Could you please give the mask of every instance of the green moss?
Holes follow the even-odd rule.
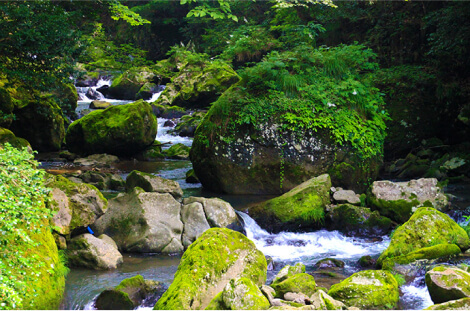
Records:
[[[265,310],[269,308],[270,304],[267,298],[265,297],[256,284],[248,278],[242,277],[243,278],[231,279],[230,281],[224,289],[222,296],[225,306],[230,310]]]
[[[144,276],[138,275],[135,276],[130,278],[125,279],[122,281],[120,283],[115,289],[117,290],[121,290],[126,288],[139,287],[146,285],[143,277]]]
[[[239,277],[247,277],[259,286],[266,282],[267,264],[264,256],[249,239],[240,233],[224,228],[211,228],[203,233],[184,253],[174,279],[169,288],[157,302],[154,309],[166,309],[179,310],[195,308],[205,308],[218,292],[209,292],[218,282],[222,282],[221,278],[229,272],[236,271],[230,278]]]
[[[168,149],[163,151],[164,155],[168,158],[173,159],[187,159],[189,156],[190,147],[186,146],[182,143],[178,143],[173,145]]]
[[[330,296],[345,303],[349,307],[356,307],[362,309],[393,309],[397,304],[399,299],[398,284],[392,274],[386,271],[366,270],[354,274],[340,283],[338,284],[334,284],[328,292]]]
[[[316,284],[313,276],[305,273],[300,273],[291,276],[284,280],[284,281],[272,284],[270,285],[276,290],[276,297],[283,298],[285,293],[290,292],[298,293],[302,293],[310,297],[316,290]]]
[[[213,298],[209,304],[205,309],[206,310],[228,310],[228,309],[225,305],[222,297],[223,291],[221,291]]]
[[[419,257],[427,254],[434,256],[441,253],[439,251],[452,253],[457,250],[453,246],[429,248],[432,246],[436,246],[440,244],[455,244],[462,250],[467,250],[470,246],[470,241],[466,232],[448,216],[430,207],[421,207],[415,212],[407,222],[395,230],[389,246],[381,255],[376,263],[381,266],[385,259],[408,255],[413,252],[426,248],[424,251],[418,252],[413,255]]]
[[[405,199],[389,201],[375,198],[374,196],[370,195],[368,198],[369,203],[373,208],[378,210],[381,215],[391,218],[399,223],[403,223],[407,221],[413,213],[413,208],[420,205],[419,201],[415,199],[411,201],[403,200]]]
[[[463,299],[454,300],[439,304],[436,304],[429,307],[423,310],[469,310],[470,308],[470,298],[461,298]]]
[[[31,149],[31,147],[28,141],[24,139],[15,136],[14,133],[7,129],[3,128],[0,127],[0,144],[10,143],[13,147],[20,149],[24,148]]]

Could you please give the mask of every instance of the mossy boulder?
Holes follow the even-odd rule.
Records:
[[[343,204],[335,207],[332,207],[330,211],[327,215],[327,219],[331,222],[330,228],[348,234],[365,236],[378,235],[383,235],[389,232],[392,226],[392,221],[388,218],[380,215],[378,211],[371,212],[370,208],[356,206],[349,204]]]
[[[204,62],[187,64],[180,70],[178,74],[171,79],[171,83],[167,84],[165,89],[157,101],[157,103],[167,105],[175,105],[190,108],[203,108],[207,107],[218,98],[221,94],[240,79],[236,72],[227,64],[218,60],[213,61],[209,60]]]
[[[67,130],[66,141],[68,149],[74,153],[83,154],[110,153],[110,154],[127,156],[135,154],[145,149],[154,143],[157,132],[157,121],[152,112],[150,105],[143,101],[138,101],[134,103],[109,107],[109,108],[92,112],[80,119],[72,123]]]
[[[282,281],[271,284],[271,286],[276,292],[275,297],[280,298],[284,298],[284,294],[289,292],[296,293],[301,293],[310,296],[315,293],[316,289],[316,284],[313,276],[306,273],[297,273],[287,278]]]
[[[181,122],[179,122],[176,126],[174,130],[172,130],[172,133],[176,134],[182,137],[194,137],[194,136],[196,129],[204,117],[207,112],[208,111],[199,111],[190,115],[186,115],[181,118]]]
[[[286,230],[310,230],[320,226],[323,221],[325,213],[325,206],[330,203],[330,195],[331,181],[329,175],[325,174],[304,182],[281,196],[250,207],[249,212],[250,216],[257,221],[258,224],[265,229],[272,232],[278,232]]]
[[[141,306],[143,301],[152,297],[155,296],[162,291],[163,285],[159,282],[150,280],[146,280],[140,275],[136,275],[136,276],[129,278],[123,280],[116,288],[103,291],[97,298],[94,305],[97,310],[131,310]]]
[[[433,207],[439,210],[443,211],[448,207],[449,203],[446,196],[438,185],[437,179],[433,178],[423,178],[416,180],[412,180],[408,182],[375,181],[369,189],[367,198],[371,209],[379,211],[381,215],[388,217],[399,223],[403,223],[408,220],[418,207],[427,206]]]
[[[427,288],[434,303],[442,303],[463,298],[470,298],[470,273],[452,266],[438,266],[427,272],[425,278]]]
[[[33,152],[31,146],[27,140],[19,137],[16,137],[14,133],[9,130],[5,128],[0,128],[0,145],[2,145],[6,143],[8,143],[14,147],[20,149],[26,148],[29,152]]]
[[[126,189],[129,191],[136,187],[140,187],[147,192],[168,193],[170,194],[177,200],[181,199],[183,195],[183,192],[178,182],[150,174],[141,172],[134,169],[126,178]]]
[[[172,145],[169,149],[163,150],[163,154],[164,154],[166,158],[173,159],[186,160],[190,157],[189,156],[190,147],[187,146],[181,143],[179,143]]]
[[[165,156],[162,151],[162,146],[160,142],[156,141],[151,146],[140,153],[136,155],[136,159],[140,161],[147,161],[152,162],[161,160],[165,158]]]
[[[181,243],[181,236],[183,229],[183,224],[181,221],[181,204],[177,201],[168,193],[145,192],[143,189],[137,187],[127,193],[123,193],[108,201],[109,206],[108,211],[95,222],[93,228],[97,234],[105,234],[111,237],[116,243],[121,251],[128,252],[151,253],[175,253],[183,251],[183,246]]]
[[[90,109],[104,109],[108,108],[113,105],[112,104],[108,102],[99,100],[93,100],[90,105],[89,108]]]
[[[455,244],[462,250],[467,250],[470,246],[470,240],[466,232],[454,221],[448,216],[431,207],[421,207],[416,211],[406,223],[396,229],[392,237],[389,247],[382,253],[377,262],[380,267],[387,259],[393,260],[398,256],[403,264],[402,257],[420,249],[443,244]],[[439,251],[440,247],[437,247],[430,250],[422,251],[419,257],[423,254],[431,255],[434,258],[435,251]],[[443,253],[453,252],[452,247]],[[414,255],[409,258],[412,259]]]
[[[322,290],[319,290],[313,294],[310,298],[311,304],[313,306],[313,310],[346,310],[347,308],[345,304],[340,301],[334,299]]]
[[[17,135],[29,141],[33,149],[44,152],[49,151],[55,151],[60,150],[65,136],[65,121],[62,115],[62,110],[50,95],[42,95],[37,99],[33,99],[25,102],[23,106],[15,108],[14,113],[16,117],[11,126],[11,130]]]
[[[184,253],[173,281],[169,288],[157,302],[154,309],[161,310],[205,309],[218,293],[219,294],[232,279],[245,277],[252,281],[255,285],[260,286],[266,282],[267,266],[265,257],[248,238],[238,232],[223,228],[213,228],[204,232]]]
[[[225,287],[223,291],[216,296],[206,308],[206,310],[267,310],[270,306],[268,299],[263,294],[257,285],[250,279],[243,277],[230,280],[230,281]]]
[[[136,96],[144,85],[155,80],[155,74],[150,68],[146,67],[141,67],[137,68],[131,68],[115,78],[112,83],[108,90],[108,95],[111,98],[127,100],[133,100],[137,99]]]
[[[124,191],[125,187],[125,182],[122,177],[118,174],[109,173],[103,172],[99,172],[91,170],[82,173],[78,175],[67,176],[67,178],[74,177],[80,178],[83,182],[94,186],[100,190],[107,190]]]
[[[469,310],[470,308],[470,298],[461,298],[463,299],[454,300],[439,304],[436,304],[429,307],[423,310]]]
[[[123,262],[123,258],[117,248],[116,244],[110,242],[106,239],[99,238],[87,233],[75,237],[68,242],[67,251],[68,262],[70,266],[79,267],[83,267],[96,270],[105,270],[114,269]]]
[[[305,273],[306,270],[305,265],[299,262],[300,263],[297,263],[293,266],[287,265],[282,268],[274,278],[272,282],[272,283],[276,283],[284,281],[284,280],[293,275],[301,273]]]
[[[53,218],[53,222],[56,231],[60,234],[68,237],[75,229],[84,228],[94,223],[98,218],[104,214],[108,207],[108,202],[97,188],[91,185],[84,183],[78,184],[73,182],[62,176],[48,175],[45,184],[48,187],[52,189],[51,194],[51,200],[48,207],[56,212]]]
[[[398,302],[399,298],[398,283],[390,272],[379,270],[365,270],[354,274],[341,282],[332,286],[328,292],[328,295],[342,302],[349,307],[356,307],[360,309],[394,309]]]

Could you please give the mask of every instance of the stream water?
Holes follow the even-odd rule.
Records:
[[[244,212],[249,204],[272,198],[267,196],[220,195],[204,191],[200,184],[189,184],[185,182],[185,174],[191,167],[191,163],[187,161],[175,160],[166,160],[157,162],[147,162],[125,161],[118,163],[116,167],[124,178],[134,169],[140,170],[178,181],[183,189],[185,197],[190,196],[219,197],[229,202],[238,210],[246,231],[247,237],[253,241],[259,250],[273,259],[274,265],[268,272],[268,284],[285,264],[294,264],[298,262],[305,264],[307,272],[313,274],[318,285],[329,288],[338,279],[316,272],[315,263],[324,258],[334,258],[345,262],[345,268],[333,271],[343,278],[348,276],[362,269],[357,262],[361,256],[368,255],[377,258],[382,251],[389,245],[390,240],[387,236],[373,239],[365,239],[348,237],[336,231],[330,231],[322,230],[314,232],[302,233],[282,232],[278,234],[271,234],[260,227]],[[110,271],[95,271],[84,269],[72,269],[67,276],[65,294],[61,309],[92,309],[94,300],[101,291],[117,286],[123,279],[140,274],[145,278],[163,282],[166,287],[170,285],[178,266],[181,257],[155,254],[123,254],[124,262],[118,269]],[[423,274],[400,288],[401,294],[399,309],[423,309],[433,304],[426,288]],[[168,133],[170,128],[163,127],[164,119],[158,119],[159,131],[156,139],[162,142],[182,143],[189,146],[193,140],[186,138],[173,136]],[[470,188],[467,184],[463,190],[460,188],[450,189],[457,194],[459,204],[464,207],[470,205],[470,196],[466,197]],[[87,109],[89,102],[81,101],[78,108]],[[43,163],[44,168],[53,167],[53,163]],[[146,309],[151,309],[153,305],[142,307]],[[113,104],[121,104],[125,102],[113,102]]]

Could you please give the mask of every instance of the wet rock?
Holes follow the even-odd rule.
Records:
[[[333,193],[333,199],[339,204],[348,203],[346,204],[359,205],[361,203],[358,195],[356,195],[354,191],[350,190],[337,190],[337,191]]]
[[[56,231],[62,235],[69,236],[76,228],[84,228],[94,223],[98,218],[104,214],[108,207],[108,202],[97,188],[91,185],[83,183],[77,184],[62,176],[46,175],[45,186],[52,189],[51,194],[52,194],[49,208],[56,212],[52,220]]]
[[[155,140],[154,144],[140,153],[136,155],[136,159],[140,161],[158,161],[164,159],[165,157],[162,150],[162,145],[160,142],[156,141]]]
[[[89,108],[90,109],[105,109],[111,106],[112,106],[112,104],[108,102],[104,101],[97,100],[93,100],[90,105]]]
[[[470,273],[455,267],[444,266],[440,266],[434,268],[426,273],[425,281],[430,295],[434,303],[442,303],[463,298],[470,298]]]
[[[372,236],[370,235],[378,236],[386,234],[391,230],[392,222],[389,218],[382,216],[376,211],[373,212],[368,208],[356,206],[349,204],[342,204],[342,205],[330,207],[330,211],[327,215],[327,219],[331,221],[331,229],[337,230],[347,234],[365,236]]]
[[[115,155],[130,156],[144,150],[154,143],[157,132],[157,121],[153,113],[149,104],[143,101],[139,101],[129,104],[112,106],[104,110],[98,110],[91,113],[72,123],[67,130],[66,139],[67,146],[70,151],[81,154],[86,154],[107,153]]]
[[[436,304],[429,307],[424,310],[469,310],[470,308],[470,298],[464,298],[462,299],[454,300],[439,304]]]
[[[267,267],[268,271],[270,271],[274,270],[275,264],[274,259],[270,256],[266,256],[267,263]]]
[[[120,250],[127,252],[157,253],[174,253],[183,251],[183,246],[181,243],[181,235],[183,231],[183,224],[180,218],[181,205],[168,193],[163,194],[154,192],[145,192],[140,188],[135,188],[127,193],[120,194],[116,198],[109,200],[109,207],[107,212],[95,222],[94,227],[97,234],[105,233],[114,239]]]
[[[68,262],[71,266],[80,267],[84,267],[97,270],[103,270],[114,269],[123,262],[122,256],[113,244],[108,243],[106,239],[99,239],[90,234],[82,234],[70,240],[67,251]]]
[[[396,229],[391,240],[389,247],[382,253],[377,262],[379,266],[393,267],[394,263],[405,264],[418,259],[432,259],[453,254],[459,250],[457,249],[465,250],[470,247],[470,241],[466,232],[448,216],[431,207],[421,207],[416,211],[406,223]],[[453,247],[454,242],[458,248]]]
[[[231,205],[227,202],[223,200],[216,198],[188,197],[183,200],[183,204],[185,205],[197,202],[198,203],[202,204],[206,218],[208,222],[211,227],[226,228],[233,229],[239,231],[241,226],[237,215],[235,211]]]
[[[107,190],[124,191],[125,187],[125,182],[120,175],[116,174],[102,172],[90,171],[86,171],[77,176],[84,182],[90,184],[96,187],[101,190]]]
[[[169,120],[165,121],[165,122],[163,126],[166,127],[175,127],[176,125],[176,123],[170,120]]]
[[[182,258],[172,284],[158,301],[153,309],[162,310],[205,309],[209,304],[225,287],[232,279],[246,277],[258,286],[263,285],[266,281],[266,261],[264,256],[249,239],[242,234],[228,229],[220,228],[213,228],[206,231],[187,249]]]
[[[346,310],[347,308],[345,304],[340,301],[334,299],[322,290],[318,290],[317,292],[312,295],[309,299],[314,310]]]
[[[282,282],[283,281],[289,277],[300,273],[305,273],[306,270],[305,265],[299,262],[295,264],[295,266],[286,265],[280,270],[273,280],[272,283]]]
[[[186,115],[181,118],[181,122],[178,123],[172,133],[176,134],[182,137],[194,137],[195,131],[207,112],[208,111],[199,111],[201,112],[196,112],[190,115]]]
[[[119,158],[116,156],[108,154],[104,153],[106,154],[94,154],[89,156],[85,158],[79,158],[75,160],[74,159],[74,164],[77,165],[83,166],[102,167],[109,167],[118,162],[119,162]]]
[[[61,158],[65,158],[68,161],[73,161],[79,157],[79,156],[73,153],[68,151],[69,150],[64,150],[60,151],[59,155]]]
[[[249,208],[249,214],[261,227],[271,232],[277,232],[289,230],[297,230],[305,228],[312,230],[315,226],[319,227],[323,220],[325,206],[330,203],[330,196],[329,191],[331,187],[331,181],[329,175],[326,174],[313,178],[305,182],[279,197],[255,205]]]
[[[272,283],[271,286],[276,292],[276,298],[283,298],[286,293],[290,292],[297,293],[301,293],[309,296],[316,292],[316,284],[314,279],[311,275],[304,273],[299,273],[291,276],[280,282]]]
[[[368,267],[374,267],[376,263],[376,260],[371,257],[372,256],[366,255],[361,257],[358,262],[360,266],[365,268]]]
[[[433,178],[423,178],[416,180],[412,180],[408,182],[374,181],[368,193],[368,200],[372,209],[378,210],[381,215],[388,217],[397,222],[402,223],[408,220],[418,207],[427,206],[433,207],[441,211],[445,210],[448,206],[448,200],[442,190],[437,184],[437,179]]]
[[[356,307],[361,309],[393,309],[397,305],[399,298],[398,283],[390,272],[379,270],[365,270],[354,274],[340,283],[332,286],[328,293],[333,298],[342,302],[349,307]]]
[[[193,169],[192,169],[187,172],[186,173],[186,179],[185,179],[187,183],[198,183],[200,182],[195,173]]]
[[[333,268],[331,269],[340,268],[344,268],[345,263],[342,261],[332,258],[325,258],[315,263],[314,268],[319,269],[326,269]]]
[[[173,145],[168,149],[163,151],[165,157],[170,159],[187,160],[189,157],[189,153],[190,147],[186,146],[182,143],[178,143],[178,144]]]
[[[114,79],[111,85],[108,90],[108,95],[112,98],[127,100],[135,100],[137,94],[144,85],[145,84],[154,80],[155,74],[150,68],[146,67],[133,67]]]
[[[145,280],[141,275],[137,275],[131,278],[125,279],[115,288],[103,291],[97,298],[94,305],[97,310],[131,310],[141,306],[142,302],[151,298],[156,299],[159,294],[163,291],[163,286],[160,282],[148,280]]]
[[[103,95],[99,92],[93,89],[94,88],[89,88],[87,92],[86,93],[86,97],[89,99],[95,100],[99,100],[103,98]],[[95,107],[94,109],[96,109]]]
[[[126,181],[126,189],[130,190],[136,187],[140,187],[147,192],[168,193],[170,194],[177,200],[181,199],[183,195],[183,192],[178,182],[150,174],[134,170],[127,176]]]

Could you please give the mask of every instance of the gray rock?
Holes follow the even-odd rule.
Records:
[[[169,193],[176,199],[178,200],[183,196],[183,192],[178,182],[153,175],[134,170],[130,173],[126,179],[126,189],[130,190],[138,186],[148,192]]]
[[[317,292],[313,294],[310,298],[311,304],[314,308],[314,310],[346,310],[347,308],[345,304],[340,301],[336,300],[330,296],[322,290],[318,290]]]
[[[425,279],[431,298],[434,303],[442,303],[463,298],[470,298],[470,273],[455,267],[443,266],[439,266],[427,272]]]
[[[117,174],[102,172],[90,171],[86,171],[77,176],[84,182],[90,184],[96,187],[101,190],[110,190],[123,191],[125,188],[125,183],[121,176]]]
[[[97,238],[92,235],[87,233],[78,236],[70,240],[67,253],[68,257],[68,261],[71,266],[85,267],[97,270],[101,270],[114,269],[123,262],[122,256],[114,245],[107,243],[105,239],[101,239]]]
[[[470,298],[464,298],[462,299],[454,300],[450,301],[440,304],[436,304],[429,307],[424,310],[470,310]]]
[[[170,194],[166,193],[145,192],[140,188],[137,187],[128,193],[118,195],[116,198],[110,200],[108,212],[97,220],[95,223],[96,234],[100,234],[104,233],[113,238],[121,251],[132,252],[152,252],[172,253],[184,251],[181,242],[181,235],[183,231],[183,224],[180,218],[181,204],[174,199]]]
[[[361,203],[359,198],[354,191],[350,190],[340,190],[333,193],[333,198],[338,204],[347,203],[354,205],[360,205],[360,203]]]
[[[271,287],[266,285],[262,285],[260,289],[262,293],[263,293],[268,300],[271,305],[273,305],[273,303],[275,295],[275,290]]]
[[[74,164],[77,165],[85,166],[102,167],[108,167],[115,163],[119,162],[119,158],[117,156],[106,154],[93,154],[85,158],[81,158],[74,160]]]
[[[185,248],[186,248],[192,243],[205,231],[210,228],[205,215],[203,205],[198,202],[194,202],[182,206],[181,213],[182,220],[184,224],[184,229],[182,237],[182,242]]]
[[[284,294],[284,300],[293,302],[306,305],[306,300],[308,301],[310,300],[308,296],[304,294],[300,293],[288,292]]]
[[[234,209],[229,203],[217,198],[210,198],[210,199],[199,197],[190,197],[183,200],[183,204],[188,204],[196,202],[201,203],[203,206],[206,217],[208,222],[211,227],[217,227],[221,228],[228,227],[231,225],[239,223],[238,217]]]

